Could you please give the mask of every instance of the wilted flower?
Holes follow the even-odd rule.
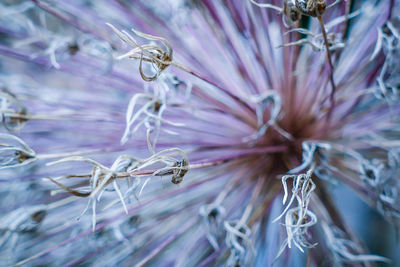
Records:
[[[346,218],[331,189],[345,186],[397,228],[400,220],[400,22],[398,1],[324,0],[274,0],[134,1],[112,0],[108,1],[6,0],[0,4],[0,114],[3,126],[0,135],[0,212],[0,266],[79,266],[311,266],[372,265],[376,262],[391,262],[388,258],[370,253],[349,225],[366,225],[370,217],[357,220]]]

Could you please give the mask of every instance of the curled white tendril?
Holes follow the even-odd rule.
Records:
[[[293,179],[292,188],[292,195],[286,207],[282,213],[275,219],[272,221],[274,222],[278,221],[289,209],[294,201],[297,200],[298,207],[300,208],[300,214],[304,214],[306,212],[311,196],[312,191],[314,191],[316,187],[314,183],[311,178],[313,171],[312,167],[306,174],[292,175],[286,175],[282,177],[282,182],[284,190],[283,204],[285,205],[287,201],[289,196],[287,182],[288,179]]]
[[[16,46],[22,46],[31,45],[37,43],[42,43],[46,45],[46,49],[42,51],[30,54],[32,59],[44,56],[48,56],[50,61],[51,66],[56,69],[60,69],[60,65],[59,62],[66,60],[70,56],[68,53],[70,44],[71,44],[75,41],[71,37],[67,36],[59,35],[44,28],[39,29],[41,30],[37,29],[37,35],[31,38],[18,42]]]
[[[92,203],[92,223],[93,231],[95,230],[96,220],[96,205],[97,201],[100,201],[101,197],[105,191],[107,186],[112,183],[112,185],[118,196],[121,202],[126,213],[128,213],[125,201],[123,197],[119,187],[116,179],[119,171],[127,167],[126,166],[125,155],[124,155],[117,158],[117,159],[110,168],[107,167],[91,159],[85,157],[77,156],[69,157],[56,161],[46,164],[49,166],[62,163],[74,161],[82,162],[86,162],[92,164],[93,168],[91,174],[89,175],[90,183],[90,191],[79,191],[66,186],[56,181],[62,178],[68,178],[65,176],[61,176],[54,179],[49,178],[52,182],[59,186],[63,189],[76,196],[83,197],[89,197],[89,201],[87,206],[82,213],[81,216],[86,212]],[[75,177],[79,177],[74,175],[69,175],[68,177]]]
[[[8,239],[10,242],[7,246],[13,248],[17,240],[17,234],[23,232],[30,232],[34,231],[39,227],[45,216],[47,212],[47,207],[44,205],[36,205],[34,206],[22,207],[11,211],[2,215],[0,218],[0,247],[7,243]]]
[[[140,32],[136,30],[132,29],[132,32],[141,37],[147,40],[156,41],[162,44],[162,46],[150,43],[150,44],[141,45],[127,32],[123,30],[121,31],[116,28],[112,24],[106,23],[119,38],[126,43],[134,47],[128,52],[118,57],[117,59],[122,59],[127,57],[140,60],[139,71],[142,79],[148,82],[157,80],[160,75],[168,66],[172,64],[173,58],[173,50],[169,42],[164,38],[151,35]],[[148,75],[144,73],[143,68],[143,62],[150,63],[155,73]]]
[[[159,152],[154,154],[150,157],[144,160],[142,160],[140,166],[139,166],[133,170],[140,170],[146,167],[160,163],[165,165],[165,167],[157,169],[156,171],[152,173],[153,176],[157,176],[172,175],[171,182],[175,184],[182,182],[184,175],[188,172],[189,168],[189,162],[186,153],[182,150],[178,148],[171,148]],[[178,154],[179,158],[176,157]]]
[[[383,179],[384,163],[377,159],[370,160],[372,161],[365,160],[360,163],[360,169],[361,179],[366,183],[374,187],[378,185],[378,184],[382,182],[381,179]]]
[[[316,224],[318,220],[315,214],[309,210],[301,211],[299,207],[295,207],[287,211],[285,218],[285,222],[284,226],[286,227],[287,237],[283,243],[275,259],[276,260],[279,258],[285,249],[287,247],[292,248],[292,243],[302,252],[304,252],[304,248],[311,248],[315,247],[318,243],[312,243],[308,240],[309,236],[308,229],[312,226]]]
[[[277,125],[277,121],[278,121],[280,117],[280,113],[282,106],[282,102],[281,98],[279,94],[273,91],[269,91],[259,95],[254,95],[249,98],[249,101],[257,104],[256,112],[258,129],[256,133],[250,136],[243,139],[243,141],[256,140],[265,135],[265,134],[270,127],[274,127],[276,131],[287,139],[291,140],[293,137],[287,132]],[[267,108],[268,110],[269,105],[273,105],[270,109],[269,119],[266,122],[265,115]]]
[[[229,184],[227,184],[225,188],[221,191],[213,202],[209,204],[203,205],[200,207],[199,212],[200,215],[203,219],[203,221],[206,226],[206,230],[207,234],[206,235],[209,242],[214,249],[214,250],[218,250],[220,247],[217,240],[221,237],[223,231],[221,231],[222,223],[225,218],[226,211],[222,204],[224,200],[228,195],[231,190],[235,188],[234,185],[240,181],[241,174],[239,174],[231,180]]]
[[[108,73],[112,69],[113,65],[113,56],[112,52],[113,52],[111,45],[107,42],[93,37],[88,35],[83,35],[76,39],[76,44],[69,45],[69,51],[73,53],[72,49],[76,47],[80,52],[94,57],[101,60],[105,63],[102,73]]]
[[[237,264],[241,264],[246,256],[247,249],[245,248],[251,244],[251,231],[249,227],[241,220],[235,220],[233,221],[224,221],[224,225],[226,232],[226,243],[230,251],[230,255],[226,265],[231,266],[236,266]]]
[[[400,182],[397,178],[400,174],[400,149],[391,148],[388,152],[387,163],[383,172],[384,177],[380,180],[376,187],[379,198],[377,205],[378,210],[385,216],[390,219],[400,219],[400,196],[399,192],[400,186]]]
[[[385,55],[385,60],[379,75],[377,79],[378,87],[375,93],[377,98],[385,98],[388,103],[396,101],[400,99],[400,80],[397,74],[400,72],[400,64],[398,60],[400,53],[400,18],[396,18],[399,20],[396,28],[395,24],[388,20],[385,25],[381,28],[377,28],[378,34],[377,41],[374,52],[372,54],[370,59],[371,61],[376,58],[381,50]]]
[[[223,217],[224,217],[226,212],[224,207],[219,204],[215,203],[210,203],[212,204],[200,206],[199,213],[203,218],[203,220],[206,226],[206,232],[207,230],[206,236],[209,242],[214,249],[214,250],[218,250],[219,249],[218,238],[220,234],[220,228],[222,221]]]
[[[333,255],[337,262],[352,263],[357,262],[374,261],[378,261],[390,263],[390,260],[382,256],[366,254],[362,254],[362,248],[357,244],[351,240],[346,238],[344,233],[338,228],[334,226],[329,226],[324,220],[321,223],[326,239],[326,243]]]
[[[49,29],[53,28],[47,24],[45,19],[42,19],[40,25],[32,26],[32,29],[29,30],[30,35],[26,38],[15,43],[15,47],[26,47],[28,46],[33,47],[38,44],[41,46],[45,46],[46,48],[38,52],[32,52],[29,56],[33,59],[41,57],[49,57],[49,63],[56,69],[60,69],[61,67],[60,63],[74,56],[76,53],[85,54],[105,62],[105,66],[101,73],[105,73],[111,70],[113,62],[112,49],[111,45],[107,42],[90,36],[86,34],[83,34],[77,37],[73,37],[60,34],[56,31]]]
[[[254,0],[250,0],[251,3],[258,6],[263,8],[267,8],[275,10],[282,14],[282,20],[285,26],[288,27],[293,25],[299,21],[302,15],[299,9],[297,8],[294,0],[284,0],[283,2],[283,6],[282,8],[271,4],[265,3],[261,3]]]
[[[378,143],[387,150],[387,159],[377,158],[367,159],[359,152],[346,146],[330,143],[329,148],[343,157],[351,159],[348,164],[348,168],[359,174],[359,179],[368,187],[366,188],[377,197],[375,198],[377,210],[389,220],[400,218],[400,211],[399,207],[400,199],[399,194],[400,184],[397,178],[400,173],[399,169],[400,165],[400,161],[399,150],[392,146],[392,142],[374,135],[373,136],[373,143]],[[337,169],[327,164],[323,164],[330,170],[337,171]],[[315,174],[321,178],[321,169]],[[323,172],[322,176],[327,176]]]
[[[251,198],[250,203],[245,209],[241,218],[237,220],[224,221],[224,227],[226,231],[226,235],[225,242],[227,246],[230,251],[230,255],[226,265],[230,266],[238,266],[246,265],[245,261],[250,254],[248,248],[252,251],[254,250],[251,238],[251,230],[247,224],[257,195],[260,193],[260,186],[257,186]],[[261,183],[258,184],[261,185]]]
[[[49,166],[67,162],[86,162],[91,164],[93,168],[90,174],[86,175],[73,175],[61,176],[54,178],[47,178],[66,191],[78,197],[89,197],[89,201],[87,206],[82,213],[81,216],[86,213],[91,203],[92,207],[92,225],[94,231],[96,223],[96,203],[100,200],[108,185],[112,185],[113,189],[117,194],[120,202],[121,202],[126,213],[128,213],[127,206],[125,200],[139,186],[139,181],[131,185],[131,177],[134,177],[133,173],[154,165],[164,164],[165,166],[157,169],[150,176],[172,175],[172,182],[176,184],[182,181],[184,176],[189,169],[186,153],[180,149],[176,148],[172,148],[158,152],[150,157],[143,160],[138,160],[128,155],[122,155],[117,158],[110,168],[107,167],[89,158],[78,156],[69,157],[46,164]],[[90,182],[90,187],[84,190],[78,190],[61,184],[58,180],[65,178],[89,178]],[[116,181],[123,177],[128,182],[127,186],[128,188],[123,196],[118,182]],[[150,179],[151,178],[147,178],[139,192],[139,196]],[[175,154],[181,155],[182,160],[176,159]]]
[[[400,202],[399,193],[400,184],[397,178],[400,173],[399,169],[400,165],[399,156],[397,151],[390,150],[388,153],[388,158],[386,164],[384,161],[377,159],[368,160],[364,159],[360,162],[359,166],[360,178],[371,190],[377,194],[377,210],[389,219],[400,218],[400,210],[399,206]]]
[[[3,25],[7,25],[7,27],[21,33],[24,33],[33,31],[35,27],[31,20],[23,13],[27,12],[35,7],[34,3],[25,1],[18,4],[7,3],[7,5],[0,4],[0,15],[1,13],[0,22]]]
[[[293,179],[292,188],[292,195],[284,210],[273,222],[277,221],[285,215],[285,226],[287,234],[287,238],[282,245],[280,250],[276,258],[278,258],[283,252],[287,245],[290,249],[292,243],[303,252],[303,247],[309,248],[315,245],[307,241],[307,229],[317,222],[317,218],[314,213],[309,210],[308,208],[312,193],[316,187],[311,178],[314,168],[313,166],[306,174],[292,175],[286,175],[282,177],[282,181],[284,192],[283,204],[286,204],[289,195],[288,191],[287,182],[288,179]],[[292,208],[291,207],[295,200],[297,201],[297,206]]]
[[[297,32],[309,36],[306,38],[300,39],[296,41],[288,43],[283,44],[278,47],[283,47],[306,44],[311,45],[312,49],[317,52],[326,51],[326,45],[325,45],[322,33],[316,34],[306,29],[302,28],[294,28],[284,33],[288,34],[292,32]],[[336,18],[325,25],[325,29],[327,33],[328,45],[330,51],[334,51],[345,47],[345,44],[342,39],[342,35],[339,33],[329,32],[331,28],[352,18],[360,14],[362,12],[358,10],[348,15],[346,15]]]
[[[315,34],[310,31],[304,29],[298,28],[299,29],[294,29],[288,32],[290,32],[294,31],[307,35],[311,36],[306,38],[304,38],[293,42],[282,44],[284,45],[278,46],[280,47],[284,47],[298,45],[309,44],[315,52],[319,52],[327,50],[326,49],[326,47],[322,34]],[[327,34],[328,42],[328,46],[330,51],[334,51],[339,49],[345,47],[345,45],[342,41],[342,38],[341,34],[333,33],[329,33]]]
[[[295,168],[289,171],[290,175],[291,174],[297,173],[305,169],[311,165],[314,159],[314,155],[318,149],[324,149],[328,150],[332,148],[331,147],[328,143],[316,142],[304,141],[302,144],[302,153],[303,163]]]
[[[337,0],[333,3],[327,6],[325,0],[283,0],[283,8],[271,4],[265,3],[261,3],[254,0],[250,0],[251,3],[260,7],[272,9],[277,11],[284,16],[282,16],[283,22],[286,27],[289,27],[294,25],[300,21],[302,15],[306,15],[314,17],[322,15],[326,10],[331,8],[343,1],[344,0]]]
[[[400,161],[399,151],[396,147],[396,141],[394,144],[383,138],[373,135],[373,139],[372,143],[376,143],[380,146],[387,150],[387,159],[377,158],[367,159],[359,152],[346,146],[330,143],[330,149],[334,151],[343,157],[351,159],[351,161],[347,160],[345,162],[348,166],[348,168],[359,174],[359,179],[366,185],[371,194],[376,196],[375,201],[377,210],[389,220],[400,218],[400,211],[399,207],[400,199],[399,194],[400,184],[397,178],[400,173],[399,169]],[[329,166],[328,170],[338,171],[331,166]],[[316,174],[320,177],[319,173]],[[326,163],[324,166],[328,166]]]
[[[158,141],[160,132],[162,130],[170,134],[177,134],[169,130],[165,130],[161,128],[161,123],[176,127],[184,127],[184,124],[172,122],[161,117],[167,108],[167,98],[165,93],[162,93],[166,90],[157,90],[154,95],[143,93],[139,93],[134,95],[129,102],[126,114],[126,127],[120,143],[125,144],[133,134],[135,134],[143,125],[146,129],[146,133],[148,148],[151,153],[154,154],[156,145]],[[154,131],[154,137],[152,141],[151,135]],[[141,101],[145,101],[140,107],[139,105]],[[136,109],[137,105],[140,108]]]

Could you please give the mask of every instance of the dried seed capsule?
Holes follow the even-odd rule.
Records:
[[[173,50],[169,42],[164,38],[143,33],[132,29],[133,32],[140,37],[141,37],[150,41],[156,41],[161,43],[161,45],[150,44],[140,45],[130,34],[125,31],[120,31],[112,25],[108,23],[106,23],[119,38],[123,41],[134,47],[134,49],[132,49],[127,53],[118,57],[118,59],[126,58],[127,57],[140,60],[139,72],[143,80],[148,82],[156,80],[159,76],[168,66],[172,64],[173,60]],[[150,63],[155,69],[155,73],[148,75],[144,73],[143,68],[143,62]]]
[[[21,104],[16,95],[15,95],[6,88],[1,88],[0,93],[0,101],[1,105],[0,112],[0,117],[3,124],[6,129],[13,132],[17,131],[23,127],[28,120],[25,116],[27,115],[27,111],[25,107]]]
[[[184,158],[183,160],[174,164],[174,167],[179,167],[174,169],[173,170],[173,175],[171,179],[171,182],[175,184],[178,184],[182,182],[183,180],[184,175],[187,173],[188,169],[188,163]]]
[[[300,20],[301,18],[301,13],[299,9],[298,9],[293,1],[289,0],[285,0],[284,3],[283,8],[283,12],[285,16],[289,19],[290,24],[291,24]]]
[[[295,4],[298,9],[303,14],[314,17],[322,16],[324,13],[326,9],[326,4],[325,0],[295,0]]]

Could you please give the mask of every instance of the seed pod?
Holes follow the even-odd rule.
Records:
[[[184,158],[183,160],[174,164],[174,167],[178,167],[173,170],[173,175],[171,179],[171,182],[175,184],[178,184],[182,182],[183,180],[184,175],[187,173],[188,169],[188,163]]]
[[[284,3],[283,8],[283,12],[285,16],[289,19],[290,24],[291,24],[300,20],[301,18],[301,13],[293,1],[289,0],[285,0]]]
[[[303,14],[314,17],[322,16],[324,13],[326,9],[326,4],[325,0],[295,0],[295,4],[299,11]]]

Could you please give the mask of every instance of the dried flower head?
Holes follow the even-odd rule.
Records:
[[[400,34],[399,0],[275,0],[183,1],[179,0],[119,1],[4,0],[0,4],[0,127],[0,266],[344,266],[374,266],[378,262],[398,264],[399,260],[394,242],[389,240],[400,225]],[[372,236],[386,249],[378,248],[367,239]]]
[[[324,0],[293,0],[295,1],[295,5],[301,13],[309,16],[316,17],[321,16],[325,13],[326,7],[326,1]]]
[[[36,160],[36,155],[34,151],[21,139],[13,135],[2,133],[0,136],[0,155],[1,153],[0,169],[16,167],[26,165]]]
[[[127,57],[140,60],[139,71],[140,74],[143,79],[148,82],[156,80],[161,73],[163,71],[172,63],[173,57],[173,51],[171,46],[167,40],[161,37],[154,36],[140,32],[136,30],[132,29],[133,32],[140,37],[150,41],[157,41],[161,43],[164,47],[164,48],[158,45],[153,44],[139,45],[137,41],[126,31],[120,31],[110,24],[108,22],[107,25],[116,33],[119,38],[130,45],[135,47],[127,53],[118,57],[118,59],[122,59]],[[148,62],[155,69],[155,73],[150,76],[146,75],[143,70],[143,62]]]
[[[26,114],[27,116],[27,110],[20,102],[7,88],[3,88],[0,93],[1,108],[1,112],[0,116],[4,126],[7,130],[15,132],[21,129],[27,121]]]

